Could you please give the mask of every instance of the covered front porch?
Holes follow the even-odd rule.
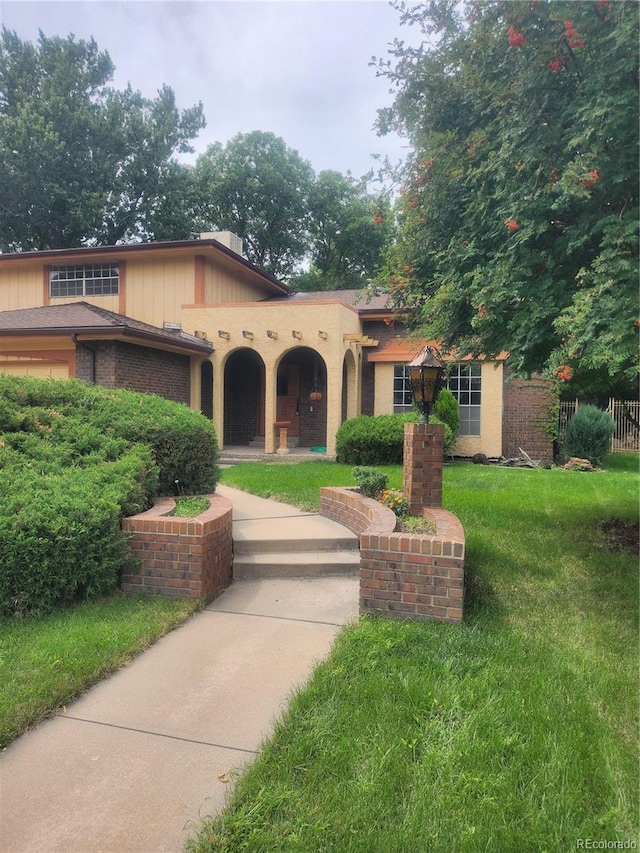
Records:
[[[214,343],[214,353],[201,362],[192,378],[192,405],[197,406],[214,421],[221,449],[227,458],[233,452],[233,458],[300,458],[303,452],[311,458],[334,458],[336,434],[341,422],[360,413],[362,347],[373,345],[362,333],[357,313],[338,302],[299,305],[293,302],[276,301],[232,306],[200,306],[186,309],[183,319]]]

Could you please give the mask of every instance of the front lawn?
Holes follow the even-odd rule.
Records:
[[[192,600],[175,600],[145,596],[129,597],[116,594],[110,597],[65,608],[44,616],[14,617],[0,624],[0,748],[44,716],[60,707],[98,680],[127,662],[136,654],[189,617],[200,605]]]
[[[629,536],[611,536],[610,521],[622,519],[627,533],[638,521],[638,457],[610,456],[607,471],[595,473],[511,469],[455,464],[445,466],[443,504],[462,520],[467,536],[467,599],[464,625],[454,626],[365,618],[342,631],[329,659],[317,668],[308,686],[298,693],[255,764],[240,777],[231,804],[220,817],[204,825],[193,851],[325,851],[367,853],[550,851],[561,853],[591,844],[594,849],[612,849],[612,842],[638,842],[638,552],[628,549]],[[319,485],[351,485],[349,466],[310,463],[293,467],[280,465],[241,466],[224,471],[222,481],[309,507],[314,502],[308,493]],[[402,475],[400,468],[389,468],[390,486],[399,487]]]

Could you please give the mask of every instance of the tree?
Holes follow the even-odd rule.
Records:
[[[558,2],[554,0],[469,3],[437,0],[414,7],[397,6],[405,23],[419,26],[426,41],[417,49],[396,41],[389,60],[376,63],[397,89],[392,107],[379,113],[378,128],[381,134],[394,127],[409,138],[413,152],[407,163],[399,209],[401,223],[398,241],[390,255],[383,283],[399,307],[409,307],[426,335],[440,338],[446,348],[493,356],[507,348],[513,365],[522,374],[547,369],[564,382],[593,370],[613,380],[637,376],[638,172],[638,5],[630,2]]]
[[[311,165],[294,150],[287,147],[284,141],[272,133],[254,131],[247,134],[237,134],[225,146],[218,142],[208,147],[206,153],[198,158],[195,168],[195,179],[199,187],[202,217],[200,230],[230,230],[243,239],[248,259],[274,276],[285,277],[292,273],[309,248],[309,195],[314,176]]]
[[[148,219],[175,171],[174,153],[190,150],[189,142],[204,124],[201,104],[179,113],[171,88],[164,86],[155,99],[146,99],[130,88],[120,92],[108,87],[114,68],[108,53],[99,51],[96,41],[40,37],[36,45],[21,41],[15,32],[3,28],[0,35],[0,248],[5,251],[72,247],[85,243],[110,243],[148,237]]]
[[[311,241],[310,270],[295,277],[290,283],[297,290],[321,290],[355,288],[364,286],[381,264],[383,252],[390,242],[392,230],[392,217],[389,202],[383,195],[369,195],[364,184],[334,171],[323,171],[317,177],[310,190],[310,219],[309,228]]]

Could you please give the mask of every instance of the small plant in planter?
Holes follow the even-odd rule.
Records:
[[[396,525],[396,532],[410,533],[414,534],[431,535],[435,535],[437,531],[436,524],[433,518],[421,516],[411,516],[407,515],[399,518]]]
[[[384,505],[393,510],[393,512],[399,517],[407,516],[409,512],[409,503],[402,493],[396,490],[391,490],[387,489],[383,491],[379,500]]]
[[[387,475],[383,472],[376,468],[367,466],[358,466],[353,469],[352,474],[363,495],[370,498],[377,499],[380,494],[384,491],[387,485],[388,479]]]

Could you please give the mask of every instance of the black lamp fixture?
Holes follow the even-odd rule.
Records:
[[[444,364],[438,350],[434,347],[426,345],[407,365],[409,378],[415,404],[421,413],[421,422],[427,423],[431,406],[435,399],[441,387],[443,378]]]

